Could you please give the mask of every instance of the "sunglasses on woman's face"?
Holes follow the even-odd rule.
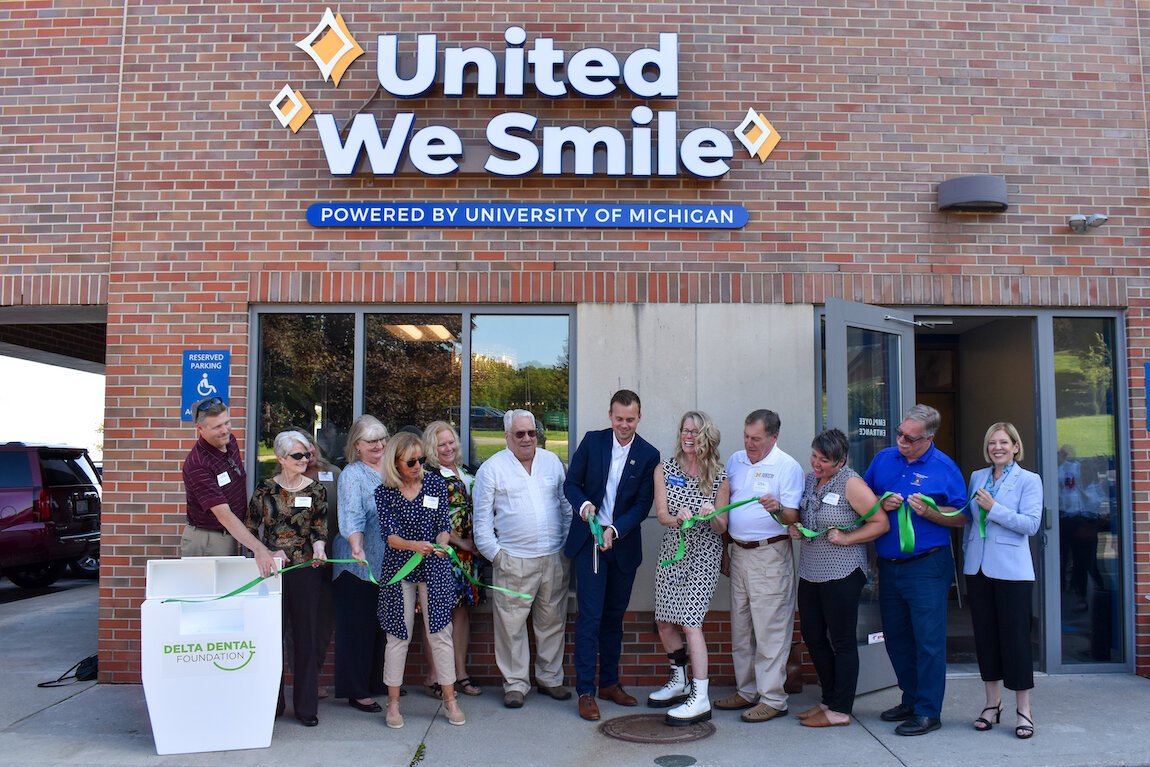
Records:
[[[309,452],[300,453],[292,453],[287,456],[288,457],[298,461],[299,460],[310,460],[312,454]]]
[[[424,465],[426,462],[426,456],[420,456],[419,458],[415,458],[402,461],[402,463],[405,463],[408,468],[414,468],[415,464]]]

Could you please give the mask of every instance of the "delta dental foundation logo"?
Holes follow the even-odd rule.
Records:
[[[183,672],[213,667],[221,671],[230,672],[241,671],[249,665],[255,656],[256,650],[255,642],[251,640],[192,642],[180,644],[163,644],[163,655],[166,663],[174,664],[176,668]]]
[[[484,168],[498,176],[521,176],[541,169],[543,175],[562,175],[563,151],[575,151],[575,175],[595,175],[591,158],[597,150],[607,150],[607,176],[675,176],[681,168],[696,176],[709,179],[727,174],[735,149],[726,132],[707,127],[694,129],[679,140],[676,112],[654,112],[643,104],[632,109],[630,135],[608,125],[589,129],[578,126],[544,127],[542,152],[524,134],[533,138],[537,117],[517,112],[495,116],[486,130],[489,145],[512,159],[492,154]],[[678,97],[678,34],[661,33],[657,49],[639,49],[622,62],[601,48],[587,48],[567,55],[548,38],[538,38],[529,46],[523,27],[508,27],[504,36],[509,46],[499,67],[500,78],[483,72],[484,63],[490,61],[490,72],[496,67],[496,53],[485,48],[448,48],[441,62],[454,58],[463,61],[456,72],[443,72],[455,85],[443,95],[463,97],[463,65],[476,66],[475,96],[524,96],[524,84],[531,78],[540,94],[555,99],[573,94],[600,99],[623,85],[639,98],[673,99]],[[341,131],[332,115],[316,114],[301,91],[286,83],[269,105],[280,125],[297,134],[314,114],[332,175],[352,175],[362,154],[366,154],[376,175],[394,175],[400,164],[398,156],[405,146],[412,164],[426,175],[445,175],[459,169],[454,157],[462,157],[465,147],[451,128],[438,124],[414,130],[415,114],[397,113],[388,132],[377,127],[374,115],[359,114]],[[313,60],[325,81],[337,87],[351,65],[365,53],[340,14],[327,7],[315,29],[294,44]],[[381,89],[399,98],[427,95],[431,83],[418,72],[409,78],[398,77],[398,44],[395,35],[378,35],[378,55],[390,57],[377,67]],[[730,132],[752,157],[764,163],[782,138],[763,113],[750,108],[739,126]],[[437,46],[435,34],[417,35],[416,68],[435,67],[437,52],[433,47],[429,59],[423,45]]]

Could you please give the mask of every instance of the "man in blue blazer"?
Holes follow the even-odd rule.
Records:
[[[601,718],[595,698],[595,677],[598,669],[599,697],[629,707],[638,703],[619,683],[619,665],[623,632],[622,624],[637,570],[642,560],[641,523],[649,513],[654,497],[653,472],[660,462],[659,451],[635,433],[641,416],[641,401],[635,392],[621,389],[612,396],[609,412],[611,429],[587,432],[572,458],[564,485],[565,495],[574,512],[564,551],[574,564],[579,611],[575,622],[575,667],[580,716],[592,722]],[[602,528],[602,546],[595,541],[590,521],[594,518]]]

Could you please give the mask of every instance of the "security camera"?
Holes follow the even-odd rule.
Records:
[[[1108,215],[1095,213],[1088,216],[1083,214],[1079,214],[1071,215],[1067,220],[1068,227],[1075,233],[1084,233],[1090,228],[1096,228],[1101,226],[1108,221]]]

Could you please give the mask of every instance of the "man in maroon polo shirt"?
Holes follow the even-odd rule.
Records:
[[[193,410],[198,440],[184,461],[182,473],[186,491],[188,524],[181,538],[181,553],[184,557],[207,556],[235,556],[237,541],[254,553],[261,576],[268,576],[274,569],[274,558],[286,562],[283,552],[271,552],[249,532],[244,522],[248,503],[245,472],[237,441],[232,433],[230,415],[226,404],[216,396],[195,403]]]

